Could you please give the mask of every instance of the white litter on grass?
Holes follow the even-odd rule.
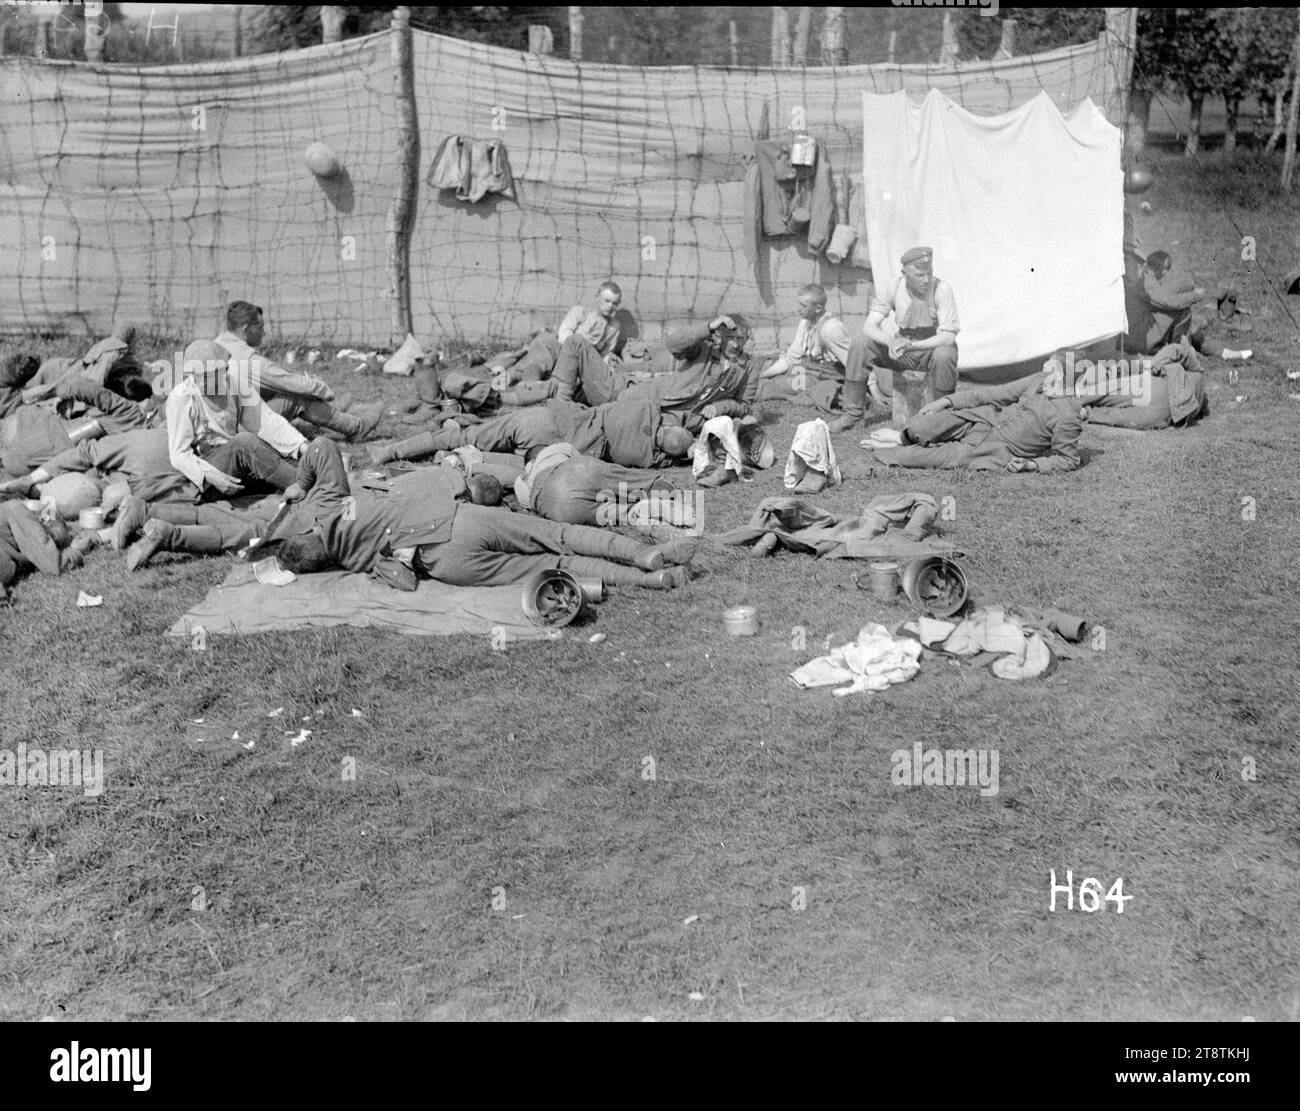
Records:
[[[102,596],[92,596],[83,591],[80,591],[76,603],[78,607],[94,607],[101,606],[103,601]]]
[[[588,638],[590,644],[599,644],[605,642],[607,638],[606,634],[602,632],[598,632]]]
[[[251,740],[241,747],[251,751],[255,746],[256,742],[255,740]]]
[[[357,708],[353,708],[351,711],[351,717],[364,717],[363,713]]]
[[[700,916],[696,915],[693,915],[688,917],[683,920],[683,925],[687,926],[698,921]]]
[[[280,707],[275,710],[268,713],[267,716],[269,718],[274,718],[283,715],[284,711],[284,707]]]
[[[700,992],[690,992],[688,998],[692,1001],[703,1001],[705,998],[704,994]]]
[[[1300,371],[1289,371],[1285,371],[1287,379],[1293,381],[1300,380]]]
[[[1247,400],[1249,395],[1237,395],[1234,400],[1239,403]]]
[[[512,916],[512,920],[519,920],[527,916],[526,914],[518,914]]]
[[[237,729],[231,736],[230,740],[239,740],[240,736],[239,732]]]
[[[1293,393],[1289,395],[1291,400],[1300,400],[1300,393]]]
[[[296,747],[302,744],[312,734],[312,730],[303,729],[295,736],[286,731],[285,735],[291,737],[289,742],[292,747]]]

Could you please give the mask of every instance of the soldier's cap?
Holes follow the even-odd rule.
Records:
[[[901,263],[905,266],[914,263],[924,261],[931,261],[934,253],[932,248],[919,246],[910,249],[903,254],[901,258]]]
[[[231,356],[227,350],[213,341],[205,340],[198,340],[190,343],[184,351],[183,360],[185,366],[197,362],[206,365],[208,361],[221,362],[227,362]]]
[[[1235,286],[1229,283],[1224,283],[1219,286],[1216,296],[1216,302],[1221,308],[1225,301],[1235,304],[1239,298],[1239,291]]]

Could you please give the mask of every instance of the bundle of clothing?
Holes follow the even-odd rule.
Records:
[[[1043,610],[982,605],[958,623],[925,617],[904,623],[897,632],[900,636],[914,639],[917,646],[934,655],[956,658],[977,666],[988,665],[995,676],[1008,680],[1022,680],[1046,675],[1055,670],[1059,659],[1078,656],[1077,646],[1087,635],[1089,626],[1085,619],[1053,609]]]
[[[451,135],[443,141],[431,165],[427,181],[431,187],[442,190],[454,190],[456,198],[471,203],[477,203],[490,193],[515,200],[515,188],[505,144],[497,140],[479,141],[460,135]]]
[[[748,468],[769,469],[775,461],[775,450],[756,417],[749,416],[736,420],[729,416],[717,416],[705,421],[692,448],[692,474],[698,479],[718,466],[742,478],[748,478]]]
[[[829,244],[835,225],[835,203],[829,161],[821,144],[809,135],[796,134],[781,138],[756,141],[753,160],[744,177],[745,230],[743,246],[746,258],[752,264],[758,263],[761,238],[806,234],[809,249],[818,253]]]
[[[867,624],[861,628],[855,640],[807,663],[790,674],[789,679],[802,690],[845,682],[850,685],[833,691],[833,695],[840,696],[866,691],[877,692],[908,680],[919,671],[922,648],[916,639],[892,637],[886,628],[877,624]]]
[[[721,534],[716,538],[722,544],[734,546],[756,545],[759,551],[769,552],[779,548],[824,558],[911,559],[932,555],[961,556],[961,552],[951,543],[932,533],[938,507],[932,495],[914,492],[876,497],[864,507],[861,516],[849,517],[837,515],[793,497],[769,497],[760,502],[748,525]]]

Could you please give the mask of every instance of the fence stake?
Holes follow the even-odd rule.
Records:
[[[395,191],[387,222],[392,341],[394,348],[401,343],[412,329],[410,274],[410,236],[415,214],[420,153],[417,110],[414,91],[413,39],[410,23],[410,7],[400,6],[394,10],[392,22],[392,58],[394,69],[399,168]]]

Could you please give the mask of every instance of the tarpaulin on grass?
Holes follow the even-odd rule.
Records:
[[[900,257],[911,246],[932,247],[934,274],[952,286],[961,328],[958,339],[960,369],[1004,366],[1122,333],[1126,326],[1122,280],[1123,195],[1120,156],[1121,134],[1088,99],[1065,115],[1045,93],[1000,116],[976,116],[935,89],[919,104],[902,94],[863,94],[865,196],[871,264],[881,290],[888,294],[901,274]]]
[[[531,623],[521,610],[522,587],[459,587],[423,579],[414,593],[395,590],[366,575],[335,571],[303,576],[283,587],[257,583],[251,564],[238,563],[232,569],[226,581],[210,590],[206,598],[177,620],[167,635],[190,638],[198,627],[207,634],[238,635],[340,625],[383,629],[410,635],[448,635],[460,633],[490,636],[499,628],[511,639],[548,639],[547,630]]]

